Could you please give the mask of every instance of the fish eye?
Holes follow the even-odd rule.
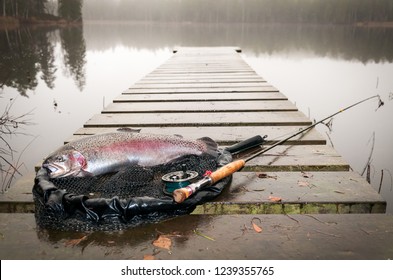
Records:
[[[55,159],[55,161],[60,162],[64,162],[65,160],[66,159],[62,156],[56,156]]]

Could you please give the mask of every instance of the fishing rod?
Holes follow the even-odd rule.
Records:
[[[279,141],[272,145],[255,153],[254,154],[243,159],[236,160],[223,166],[210,174],[205,176],[197,182],[192,183],[187,186],[177,189],[173,191],[173,198],[177,203],[181,203],[194,193],[203,188],[213,185],[217,182],[241,169],[245,166],[247,162],[257,157],[297,136],[313,128],[317,125],[349,109],[367,101],[375,98],[379,98],[379,103],[378,108],[384,105],[384,103],[378,94],[373,96],[369,97],[344,108],[329,116],[304,128],[280,141]]]

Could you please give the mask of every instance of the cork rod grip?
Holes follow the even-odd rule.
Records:
[[[189,189],[188,190],[186,186],[185,188],[181,188],[174,191],[173,194],[173,198],[177,203],[181,203],[185,200],[193,193],[192,190]]]
[[[244,160],[240,159],[241,160],[237,160],[225,165],[209,175],[210,179],[211,177],[212,184],[214,184],[224,178],[230,175],[243,168],[244,167],[246,162]]]

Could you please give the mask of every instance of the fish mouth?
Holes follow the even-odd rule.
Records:
[[[56,167],[52,165],[46,164],[44,164],[43,167],[50,173],[56,173],[56,171],[60,170]]]
[[[62,166],[60,166],[53,164],[51,164],[45,163],[41,166],[47,170],[48,174],[51,178],[55,178],[64,176],[66,173],[66,172]]]

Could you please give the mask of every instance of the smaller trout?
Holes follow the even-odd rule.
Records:
[[[211,139],[206,137],[195,140],[187,140],[178,136],[160,135],[130,132],[115,132],[113,133],[100,134],[69,142],[57,150],[46,158],[42,166],[47,170],[50,178],[58,178],[71,176],[76,177],[81,177],[94,176],[102,174],[116,172],[130,165],[153,166],[167,163],[186,155],[195,155],[210,154],[216,157],[218,153],[217,144]]]

